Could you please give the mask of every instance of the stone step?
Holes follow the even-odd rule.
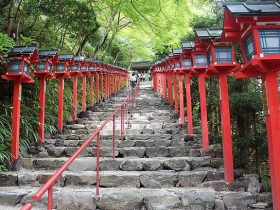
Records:
[[[181,140],[167,140],[169,139],[156,140],[117,140],[116,138],[115,143],[116,147],[122,148],[125,147],[150,147],[171,146],[178,146],[187,147],[186,142],[185,142]],[[77,139],[72,139],[62,140],[58,142],[60,140],[54,139],[49,139],[45,140],[45,144],[48,145],[50,144],[60,146],[69,147],[67,146],[73,147],[82,145],[86,140],[80,140],[79,140],[78,136]],[[101,140],[100,143],[101,147],[108,147],[112,146],[112,141],[114,140],[109,140],[103,139],[101,136]],[[95,139],[91,141],[89,145],[92,146],[96,146],[97,144],[96,140]],[[47,149],[50,146],[46,146]]]
[[[171,146],[145,147],[141,146],[137,147],[136,146],[132,147],[125,147],[119,148],[115,147],[115,157],[137,157],[141,158],[146,157],[185,157],[189,156],[189,152],[192,147]],[[67,146],[69,147],[51,147],[47,149],[41,147],[39,151],[34,152],[34,157],[48,157],[50,156],[55,157],[59,157],[64,156],[69,157],[73,155],[80,147],[73,147]],[[80,153],[79,157],[96,157],[96,147],[92,146],[88,146]],[[113,149],[110,145],[110,147],[100,147],[100,157],[111,157],[113,153]],[[199,155],[195,154],[195,156],[199,156],[200,150],[196,151]]]
[[[197,168],[212,167],[216,169],[221,167],[223,163],[223,158],[197,157],[175,157],[171,158],[161,157],[154,157],[152,158],[100,158],[100,171],[106,171],[110,170],[115,171],[121,170],[124,171],[134,171],[132,170],[141,171],[171,170],[179,171],[186,170],[193,170]],[[29,170],[56,170],[64,164],[67,159],[66,157],[56,158],[51,157],[47,158],[22,158],[22,168]],[[68,170],[76,172],[81,171],[96,171],[96,157],[78,157],[68,168]]]
[[[111,210],[133,210],[154,209],[161,210],[200,209],[206,210],[219,209],[254,209],[249,207],[255,205],[263,199],[251,192],[244,192],[224,191],[218,192],[210,188],[177,188],[171,187],[158,189],[140,188],[100,188],[100,195],[96,195],[96,190],[93,186],[78,188],[73,188],[73,186],[68,186],[64,187],[54,186],[54,194],[53,209],[61,210],[72,209],[88,209]],[[32,187],[28,187],[24,186],[23,188],[8,187],[0,188],[0,207],[9,207],[0,209],[12,210],[18,209],[27,202],[32,201],[32,196],[36,193],[37,189]],[[42,209],[47,209],[47,192],[37,203],[31,202],[34,206],[33,210]],[[262,206],[268,206],[271,204],[267,200]],[[269,198],[269,195],[262,195],[265,197]],[[273,209],[269,207],[265,209]]]
[[[100,180],[99,178],[100,187],[121,187],[144,188],[155,188],[178,187],[211,187],[209,181],[213,176],[213,174],[218,174],[220,180],[223,176],[223,172],[212,168],[205,168],[201,170],[197,169],[192,171],[179,171],[169,170],[147,171],[104,171],[100,172]],[[8,173],[4,175],[1,175],[1,180],[6,181],[0,185],[2,186],[21,186],[26,185],[28,186],[39,187],[45,183],[54,173],[53,171],[25,171],[27,172],[15,173]],[[68,171],[63,173],[61,177],[57,181],[55,185],[62,187],[70,185],[79,186],[85,186],[96,185],[96,171],[88,171],[72,172]],[[223,187],[222,190],[228,190],[228,186],[226,182],[219,180],[219,185]],[[243,187],[245,190],[245,182],[242,182],[239,187]]]

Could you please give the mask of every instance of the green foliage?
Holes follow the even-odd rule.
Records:
[[[7,115],[0,115],[0,172],[6,170],[5,165],[4,163],[10,161],[11,154],[10,151],[11,133],[11,118]]]
[[[19,45],[26,45],[24,46],[33,45],[37,45],[38,44],[33,38],[22,36],[24,35],[20,34],[20,38]]]
[[[5,53],[6,52],[11,48],[13,47],[14,43],[12,39],[6,34],[0,32],[0,55],[6,56]]]

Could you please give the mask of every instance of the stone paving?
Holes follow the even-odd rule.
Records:
[[[150,82],[141,82],[139,95],[136,99],[136,103],[128,115],[129,123],[125,125],[125,138],[121,141],[120,134],[120,115],[116,119],[117,138],[115,146],[115,154],[116,158],[112,158],[113,151],[112,146],[112,123],[111,121],[101,133],[100,164],[100,196],[95,196],[96,178],[96,139],[94,139],[62,175],[56,183],[54,189],[54,200],[53,209],[63,210],[70,209],[127,210],[193,210],[256,209],[271,209],[272,202],[270,193],[264,193],[257,174],[244,175],[239,171],[235,170],[235,181],[227,184],[224,180],[222,152],[219,145],[211,145],[211,149],[206,151],[202,150],[200,133],[192,134],[187,134],[187,124],[180,125],[172,107],[153,90]],[[31,202],[35,209],[47,209],[47,198],[46,194],[39,202],[32,202],[32,196],[69,157],[75,152],[122,101],[130,90],[126,89],[101,103],[89,108],[87,112],[80,112],[79,119],[66,125],[63,134],[47,135],[44,143],[32,145],[22,156],[21,169],[16,172],[8,172],[0,174],[0,209],[18,209],[27,202]]]

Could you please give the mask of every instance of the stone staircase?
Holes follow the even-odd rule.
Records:
[[[170,106],[154,92],[150,86],[150,82],[143,82],[140,87],[139,96],[136,100],[136,104],[129,114],[129,123],[125,125],[125,138],[120,141],[120,116],[116,117],[117,132],[117,138],[115,146],[115,158],[112,158],[113,151],[112,146],[112,121],[107,125],[101,133],[100,164],[100,196],[96,196],[96,138],[90,144],[62,175],[56,183],[54,189],[54,200],[53,209],[64,210],[68,209],[115,210],[174,210],[184,209],[188,210],[235,209],[271,209],[272,202],[270,193],[261,193],[262,187],[256,174],[250,175],[244,175],[236,169],[235,175],[236,181],[232,183],[225,183],[224,178],[222,152],[220,146],[214,145],[207,151],[202,150],[200,134],[187,134],[186,125],[180,125]],[[88,110],[79,114],[79,119],[65,126],[62,134],[47,135],[45,142],[30,147],[23,156],[21,162],[21,170],[17,172],[8,172],[0,174],[0,209],[18,209],[27,202],[31,202],[35,209],[47,209],[47,192],[39,202],[32,202],[32,196],[51,176],[88,138],[94,131],[115,109],[124,99],[129,90],[127,89],[117,94],[106,101],[98,104]]]

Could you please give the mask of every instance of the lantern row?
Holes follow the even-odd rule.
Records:
[[[193,134],[192,121],[192,114],[190,84],[190,78],[196,76],[199,84],[203,145],[204,150],[209,148],[208,137],[208,128],[205,85],[205,78],[216,76],[219,78],[220,93],[220,103],[222,130],[223,149],[224,159],[225,179],[228,183],[234,181],[231,131],[227,80],[227,76],[234,76],[240,78],[260,77],[262,81],[262,91],[264,112],[266,123],[269,154],[270,169],[273,203],[273,209],[280,209],[280,143],[279,139],[280,133],[280,123],[278,83],[278,77],[280,69],[280,4],[276,2],[228,2],[223,3],[224,11],[224,21],[223,28],[204,29],[193,29],[195,33],[195,40],[183,42],[181,48],[177,49],[173,49],[171,53],[162,60],[157,62],[150,68],[153,75],[153,86],[163,97],[168,98],[169,103],[175,105],[175,113],[179,112],[178,98],[180,96],[180,123],[184,123],[184,101],[182,76],[185,77],[186,90],[188,123],[188,132]],[[244,64],[240,65],[235,60],[233,42],[239,43]],[[177,82],[179,82],[179,95],[178,94],[178,86]]]
[[[95,81],[95,96],[97,104],[102,96],[98,94],[106,90],[103,97],[107,98],[113,93],[115,93],[120,90],[121,82],[125,82],[127,85],[128,75],[128,71],[122,68],[108,64],[98,60],[96,60],[82,56],[77,56],[66,54],[58,55],[57,50],[45,50],[37,51],[36,46],[15,46],[7,52],[8,58],[10,62],[7,65],[7,73],[0,76],[4,79],[14,81],[12,124],[12,143],[11,147],[12,161],[18,159],[19,155],[19,142],[20,120],[21,93],[22,89],[22,83],[32,83],[35,81],[31,78],[30,73],[31,65],[35,64],[34,76],[40,79],[39,116],[39,120],[38,133],[39,141],[43,142],[44,140],[45,103],[46,80],[58,78],[59,82],[58,111],[58,123],[57,128],[62,133],[63,125],[64,89],[64,79],[69,78],[73,78],[73,120],[77,120],[77,78],[82,76],[82,111],[86,111],[86,77],[90,76],[90,105],[93,106],[94,83]]]

